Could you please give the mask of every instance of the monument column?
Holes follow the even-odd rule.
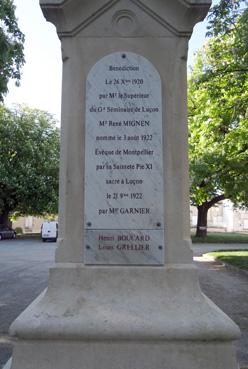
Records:
[[[186,72],[187,46],[194,25],[205,17],[211,1],[167,0],[163,1],[133,0],[108,1],[92,0],[39,0],[46,19],[55,24],[62,46],[63,69],[61,161],[60,184],[59,239],[55,266],[50,271],[48,289],[21,314],[10,328],[16,339],[11,369],[70,369],[74,368],[141,369],[237,369],[233,342],[239,337],[239,328],[200,291],[196,267],[193,265],[190,245],[188,181]]]

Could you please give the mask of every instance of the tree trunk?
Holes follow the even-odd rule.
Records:
[[[11,222],[9,220],[9,213],[8,211],[4,211],[4,212],[0,214],[0,225],[3,225],[5,227],[11,226]]]
[[[215,197],[209,201],[197,206],[198,211],[197,224],[196,236],[198,237],[202,237],[202,238],[207,236],[207,218],[208,210],[213,206],[220,201],[224,200],[226,198],[224,194],[222,194]]]
[[[205,203],[197,207],[198,211],[197,223],[196,236],[199,237],[206,237],[207,233],[207,218],[208,210],[209,208],[207,203]]]

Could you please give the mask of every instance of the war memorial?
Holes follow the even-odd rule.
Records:
[[[187,149],[187,47],[195,24],[204,19],[211,4],[210,0],[39,0],[46,19],[55,25],[61,42],[63,64],[59,236],[55,264],[50,273],[48,288],[11,325],[11,334],[16,338],[12,360],[4,368],[15,369],[238,369],[234,343],[239,337],[239,328],[200,291],[197,268],[193,264],[190,238],[188,193],[189,187]]]

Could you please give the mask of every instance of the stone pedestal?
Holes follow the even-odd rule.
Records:
[[[117,1],[39,0],[45,17],[55,24],[62,44],[63,74],[59,238],[55,267],[50,270],[48,289],[23,312],[11,326],[11,333],[16,339],[11,369],[77,369],[81,368],[142,369],[237,369],[233,343],[239,336],[239,328],[201,292],[190,246],[188,184],[187,141],[186,63],[188,41],[195,23],[203,19],[211,1],[171,1],[123,0]],[[128,131],[134,142],[123,143],[125,132],[130,116],[139,123]],[[135,167],[114,170],[116,163]],[[115,86],[115,79],[124,80],[125,86]],[[139,181],[134,192],[129,180]],[[112,122],[119,122],[119,126],[113,126]],[[107,116],[100,108],[108,110]]]

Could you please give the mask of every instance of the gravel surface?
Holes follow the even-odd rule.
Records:
[[[204,256],[199,258],[195,258],[197,266],[199,267],[199,274],[200,284],[203,292],[233,320],[241,329],[241,338],[237,343],[237,354],[238,360],[242,367],[248,366],[248,273],[237,268],[230,267],[220,262],[211,260]]]

